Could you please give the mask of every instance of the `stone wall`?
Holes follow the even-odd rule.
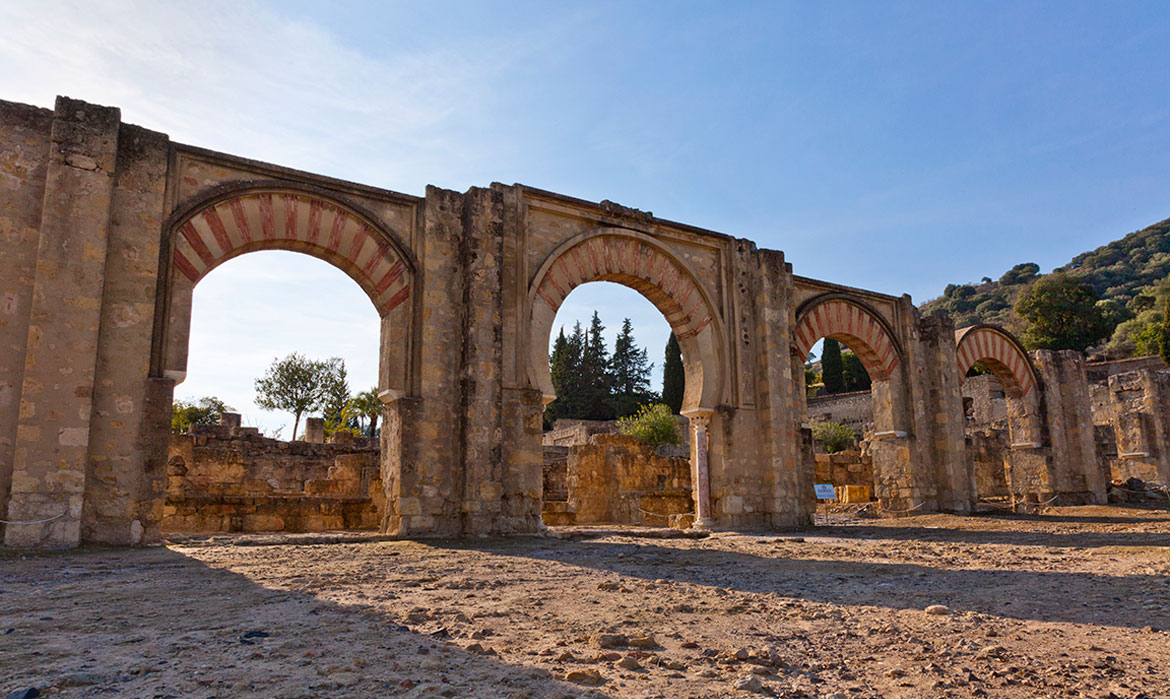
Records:
[[[860,432],[872,426],[873,422],[872,407],[872,398],[870,390],[818,396],[807,399],[809,422],[820,421],[833,421],[853,427]]]
[[[167,482],[162,524],[164,533],[287,531],[301,532],[347,529],[376,529],[380,523],[384,500],[379,473],[379,448],[366,439],[335,439],[332,443],[288,442],[262,437],[255,428],[227,425],[197,426],[185,435],[172,435],[167,470]]]
[[[1115,374],[1109,377],[1108,386],[1112,403],[1112,425],[1116,442],[1116,457],[1110,464],[1113,478],[1119,480],[1135,477],[1147,482],[1170,484],[1170,372],[1142,369],[1137,371]]]
[[[1000,381],[993,375],[979,375],[965,378],[963,384],[964,407],[968,422],[968,430],[990,428],[1005,429],[1007,422],[1007,409],[1005,393]]]
[[[828,483],[838,487],[850,485],[865,486],[872,490],[874,482],[872,456],[862,451],[844,451],[831,454],[816,454],[815,459],[816,464],[814,477],[816,483]]]
[[[671,515],[682,515],[693,512],[690,463],[685,459],[659,455],[632,437],[614,434],[598,434],[591,437],[588,444],[571,446],[563,453],[560,447],[545,447],[545,475],[544,522],[550,525],[604,523],[640,524],[666,527],[672,523]]]
[[[619,432],[617,421],[585,420],[558,419],[551,430],[542,433],[542,446],[551,446],[566,447],[588,443],[591,436],[595,434],[610,434]]]

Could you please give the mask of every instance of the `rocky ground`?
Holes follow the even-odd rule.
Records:
[[[218,697],[241,696],[654,697],[794,696],[823,697],[1170,697],[1170,511],[1083,506],[1049,511],[1039,516],[928,516],[875,520],[833,519],[833,526],[780,534],[719,533],[704,539],[661,539],[617,533],[470,541],[357,540],[315,544],[303,537],[192,539],[143,550],[96,550],[0,558],[0,694],[35,687],[45,696]]]

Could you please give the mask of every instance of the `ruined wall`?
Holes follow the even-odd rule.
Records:
[[[1113,405],[1113,424],[1117,456],[1111,463],[1113,479],[1124,480],[1133,477],[1149,482],[1164,484],[1170,483],[1170,372],[1143,369],[1109,376],[1108,383]]]
[[[564,524],[617,523],[668,526],[671,516],[692,512],[690,463],[684,459],[660,456],[634,438],[622,435],[600,434],[592,436],[588,444],[569,447],[564,462],[554,453],[546,452],[545,471],[545,522],[551,525]]]
[[[618,426],[616,421],[558,419],[551,430],[542,433],[542,445],[566,447],[575,445],[588,443],[590,437],[595,434],[609,434],[618,432]]]
[[[256,429],[219,425],[194,427],[190,433],[171,437],[168,457],[166,495],[162,523],[163,532],[176,533],[283,531],[305,532],[344,529],[376,529],[380,523],[384,500],[379,473],[379,451],[377,445],[362,439],[335,443],[288,442],[261,437]]]
[[[808,399],[808,421],[832,421],[851,426],[862,431],[873,424],[872,409],[872,396],[869,390],[813,397]]]
[[[1008,415],[1005,392],[999,380],[993,375],[978,375],[964,378],[962,390],[965,409],[969,423],[978,428],[1006,428]]]
[[[831,454],[816,454],[815,459],[816,464],[814,477],[816,483],[828,483],[838,487],[852,485],[869,487],[872,491],[874,481],[872,456],[862,451],[844,451]]]

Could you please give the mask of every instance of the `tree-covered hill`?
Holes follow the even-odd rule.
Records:
[[[1091,285],[1100,300],[1098,304],[1104,314],[1128,333],[1135,318],[1143,318],[1153,312],[1160,315],[1162,297],[1170,291],[1170,218],[1088,252],[1076,256],[1066,265],[1053,271],[1066,273]],[[1029,262],[1016,265],[996,280],[986,277],[977,283],[947,285],[942,297],[928,301],[920,307],[924,315],[942,312],[953,316],[957,327],[986,323],[1001,325],[1016,333],[1023,333],[1029,325],[1012,310],[1021,292],[1041,277],[1038,265]],[[1116,332],[1111,346],[1117,353],[1126,354],[1136,350],[1129,338],[1118,338]]]

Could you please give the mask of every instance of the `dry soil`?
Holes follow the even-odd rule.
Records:
[[[718,533],[704,539],[660,539],[621,532],[569,532],[574,538],[533,537],[464,541],[331,540],[291,536],[194,538],[140,550],[91,550],[0,558],[0,694],[36,686],[43,696],[213,697],[420,696],[475,697],[701,697],[748,696],[895,697],[1170,697],[1170,512],[1118,507],[1059,508],[1037,516],[927,516],[877,520],[835,519],[832,525],[791,533]]]

